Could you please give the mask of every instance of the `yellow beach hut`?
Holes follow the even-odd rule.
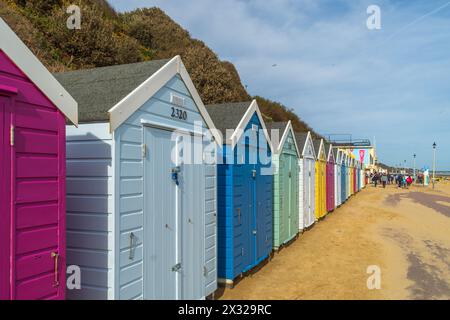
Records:
[[[315,184],[316,190],[316,210],[315,212],[316,216],[316,220],[323,218],[326,214],[326,164],[327,158],[324,141],[323,139],[314,139],[314,148],[316,151],[316,186]]]

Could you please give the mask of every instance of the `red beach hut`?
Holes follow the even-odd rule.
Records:
[[[65,132],[66,117],[75,124],[77,123],[77,104],[72,98],[0,17],[0,256],[0,300],[21,299],[64,299],[65,293]]]

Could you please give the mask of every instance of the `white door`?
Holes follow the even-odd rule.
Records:
[[[172,300],[181,298],[181,276],[180,228],[179,205],[180,207],[179,187],[176,180],[180,175],[178,164],[173,162],[171,158],[172,152],[175,146],[175,141],[172,141],[172,132],[153,128],[144,128],[144,140],[147,147],[146,158],[144,162],[145,195],[144,216],[144,299],[159,300]]]

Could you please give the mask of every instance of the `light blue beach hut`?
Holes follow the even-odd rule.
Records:
[[[56,74],[57,78],[79,102],[80,114],[80,127],[67,127],[67,264],[81,266],[81,290],[68,290],[68,298],[75,299],[202,299],[214,292],[217,286],[216,253],[216,188],[215,141],[220,144],[220,137],[208,130],[215,128],[179,56],[173,59],[107,67]],[[199,144],[201,149],[191,149]]]

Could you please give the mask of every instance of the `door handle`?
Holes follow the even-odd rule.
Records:
[[[173,168],[172,169],[172,179],[175,183],[178,187],[179,185],[179,173],[181,172],[181,168],[178,166]]]
[[[53,287],[58,287],[59,285],[58,267],[59,255],[57,252],[53,252],[52,251],[51,256],[54,260],[54,280]]]

